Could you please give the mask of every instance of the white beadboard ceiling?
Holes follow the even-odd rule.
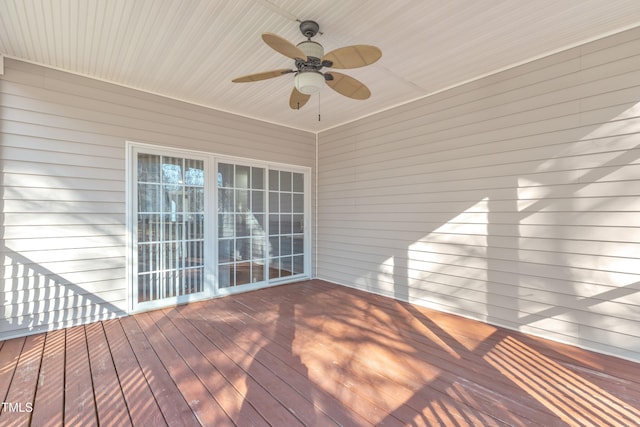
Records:
[[[635,26],[640,25],[640,0],[634,0],[368,0],[218,0],[1,0],[0,5],[0,54],[217,109],[313,132],[333,127],[538,57]],[[301,110],[290,110],[288,100],[293,83],[293,74],[254,83],[234,84],[230,80],[241,75],[293,66],[293,61],[269,48],[261,39],[261,32],[273,32],[296,44],[303,40],[296,20],[317,20],[322,34],[313,38],[325,46],[325,52],[350,44],[371,44],[382,48],[383,55],[380,61],[367,67],[342,71],[364,82],[372,92],[371,99],[359,101],[346,98],[326,87]]]

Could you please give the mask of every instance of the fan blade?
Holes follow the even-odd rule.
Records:
[[[337,92],[352,99],[363,100],[369,98],[371,94],[370,90],[361,82],[354,78],[344,74],[333,71],[325,74],[332,76],[332,79],[326,79],[325,81],[327,85]]]
[[[236,83],[247,82],[253,82],[273,78],[278,77],[282,75],[294,72],[294,70],[286,69],[275,70],[247,75],[233,79],[232,82]]]
[[[275,34],[271,33],[263,33],[262,37],[265,43],[278,52],[290,58],[294,59],[299,58],[306,62],[307,58],[306,54],[300,49],[296,46],[291,43],[287,40]]]
[[[332,62],[331,68],[345,69],[356,68],[376,63],[375,62],[383,55],[380,49],[374,46],[368,45],[353,45],[337,49],[330,52],[324,56],[323,60],[327,60]]]
[[[310,98],[310,95],[301,93],[294,87],[291,94],[290,98],[289,103],[291,109],[299,109],[303,107],[307,102]]]

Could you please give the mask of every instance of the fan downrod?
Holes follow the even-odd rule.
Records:
[[[306,20],[301,22],[299,27],[302,34],[309,39],[310,39],[316,35],[319,31],[319,24],[318,24],[314,21],[310,20]]]

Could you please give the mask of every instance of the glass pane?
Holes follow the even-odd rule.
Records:
[[[174,242],[168,242],[161,245],[161,250],[163,251],[164,265],[164,269],[168,270],[172,270],[177,268],[181,266],[181,258],[178,251],[178,245]]]
[[[234,241],[231,239],[219,239],[218,246],[218,258],[220,263],[227,263],[233,261],[234,245]]]
[[[279,172],[276,170],[269,170],[269,190],[275,190],[275,191],[279,190]]]
[[[271,214],[273,215],[269,215],[269,234],[272,235],[279,235],[280,233],[280,226],[279,215],[277,214]]]
[[[272,258],[270,259],[269,272],[269,279],[277,278],[280,277],[280,259],[278,258]]]
[[[251,264],[248,262],[244,262],[236,264],[236,285],[240,285],[244,284],[251,283]]]
[[[223,238],[228,237],[233,237],[235,234],[235,216],[232,212],[227,214],[218,214],[218,233],[219,237]]]
[[[183,210],[183,204],[184,200],[183,193],[183,187],[178,185],[168,184],[164,184],[163,187],[164,196],[163,207],[163,211],[172,215],[174,215]],[[174,219],[169,219],[172,221]]]
[[[139,275],[138,278],[137,288],[138,294],[138,302],[144,302],[150,299],[149,295],[150,289],[150,275],[145,274],[143,275]]]
[[[204,292],[205,290],[204,284],[205,282],[204,277],[205,279],[204,272],[204,266],[202,266],[194,270],[198,273],[193,275],[193,279],[192,279],[197,285],[193,292]]]
[[[289,236],[283,236],[281,237],[280,254],[283,255],[291,255],[292,251],[292,238]]]
[[[303,193],[304,191],[304,174],[300,173],[293,173],[293,191]]]
[[[158,268],[157,261],[158,263],[158,246],[153,244],[138,244],[138,272],[141,273],[153,271]]]
[[[169,217],[170,221],[165,222],[164,233],[164,240],[180,240],[184,238],[183,230],[182,215],[175,214],[171,214]]]
[[[164,157],[162,167],[162,181],[169,192],[170,191],[174,191],[178,189],[183,182],[182,171],[182,159],[178,158],[168,157]]]
[[[195,213],[200,212],[204,212],[204,188],[200,187],[187,187],[185,196],[187,200],[186,207],[186,211]]]
[[[185,238],[190,240],[197,239],[204,239],[204,214],[196,214],[187,216],[185,222],[185,230],[186,228]]]
[[[251,167],[236,165],[235,170],[235,188],[242,188],[244,189],[249,188],[250,171]]]
[[[250,226],[247,222],[247,217],[251,215],[249,214],[238,213],[235,217],[236,221],[236,236],[242,237],[250,235]]]
[[[281,277],[292,275],[292,257],[285,257],[281,259],[281,263],[280,272]]]
[[[253,237],[251,242],[252,246],[252,259],[258,259],[266,257],[267,254],[265,250],[266,246],[265,240],[263,235],[257,237]]]
[[[200,160],[186,159],[185,162],[185,185],[204,187],[204,162]]]
[[[203,285],[203,274],[204,270],[201,266],[200,268],[193,268],[187,269],[182,271],[179,279],[180,281],[180,285],[178,291],[178,295],[182,295],[189,294],[197,292],[201,292],[204,290]]]
[[[149,242],[161,239],[160,238],[160,227],[161,225],[159,217],[157,214],[138,214],[138,242]]]
[[[234,190],[230,189],[218,189],[218,212],[234,212]]]
[[[234,167],[232,164],[218,163],[218,185],[222,187],[234,187]]]
[[[260,190],[253,190],[251,193],[251,212],[257,213],[264,212],[265,204],[264,200],[265,196],[265,192]]]
[[[252,181],[251,188],[256,189],[264,189],[264,175],[265,169],[263,168],[259,168],[253,167],[252,170]]]
[[[280,196],[280,212],[287,213],[291,213],[292,211],[292,195],[289,193],[281,193]]]
[[[195,267],[200,266],[204,264],[204,258],[203,260],[204,252],[204,241],[190,241],[183,245],[186,250],[184,261],[185,267]]]
[[[143,274],[138,277],[138,302],[150,301],[151,300],[158,299],[159,295],[158,292],[160,285],[160,273],[152,273],[150,274]]]
[[[235,206],[235,212],[248,212],[250,208],[249,199],[249,190],[236,190],[235,197],[236,195]]]
[[[138,182],[160,183],[160,156],[148,154],[140,153],[138,156]]]
[[[293,217],[293,228],[292,232],[295,233],[303,233],[304,231],[304,215],[302,214],[294,214]]]
[[[236,238],[236,246],[234,255],[236,260],[249,260],[251,252],[251,238]]]
[[[303,254],[304,252],[304,237],[302,236],[294,236],[293,239],[293,246],[292,251],[293,249],[293,254]]]
[[[295,274],[300,274],[304,273],[304,257],[303,255],[293,256],[293,263],[292,267],[294,275]]]
[[[304,195],[302,194],[293,194],[293,212],[296,213],[304,213]]]
[[[280,211],[279,197],[279,193],[275,192],[270,192],[269,195],[269,211],[272,213],[276,213]]]
[[[265,230],[264,226],[265,216],[264,214],[251,214],[251,220],[250,229],[252,236],[265,236]]]
[[[161,212],[160,195],[160,185],[154,184],[138,184],[138,212]]]
[[[264,264],[262,263],[259,264],[254,262],[252,265],[251,279],[252,283],[259,282],[265,280],[264,275],[265,273],[264,268]]]
[[[280,234],[292,234],[293,228],[293,222],[292,218],[293,218],[291,214],[281,214],[280,219]]]
[[[228,265],[220,265],[218,268],[218,282],[220,288],[227,288],[234,285],[232,265],[226,264]]]
[[[291,191],[292,189],[292,173],[290,172],[281,171],[280,174],[280,191]]]
[[[269,251],[269,255],[274,257],[280,255],[280,248],[279,237],[275,236],[276,237],[270,237],[269,240],[269,246],[270,244]]]

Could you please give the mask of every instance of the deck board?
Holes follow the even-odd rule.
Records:
[[[69,425],[98,426],[95,399],[91,374],[85,328],[83,325],[67,329],[66,340],[65,376],[64,399],[64,423]]]
[[[17,365],[26,339],[24,336],[3,342],[2,348],[0,350],[0,396],[3,400],[3,402],[7,402],[7,396],[15,371]],[[4,411],[0,413],[1,418]]]
[[[46,338],[40,370],[35,400],[33,404],[33,412],[31,416],[31,422],[32,426],[54,427],[62,425],[64,412],[64,399],[65,375],[64,367],[65,353],[65,338],[66,332],[63,328],[62,330],[53,331],[46,335]]]
[[[230,420],[237,424],[242,420],[247,425],[263,424],[265,421],[251,404],[244,405],[244,397],[236,388],[239,384],[230,383],[221,373],[219,369],[224,369],[225,360],[218,367],[208,359],[213,358],[218,349],[202,345],[196,347],[187,337],[198,333],[185,325],[184,329],[178,329],[164,311],[157,311],[149,314],[159,327],[198,380],[211,395],[220,409],[229,416]]]
[[[182,307],[179,311],[183,316],[190,318],[190,322],[211,340],[221,347],[231,360],[235,360],[241,368],[259,383],[265,386],[279,403],[293,409],[300,421],[307,425],[331,425],[337,419],[339,423],[348,425],[353,423],[351,417],[345,415],[344,407],[337,401],[327,402],[326,396],[317,396],[321,393],[313,393],[313,384],[307,379],[306,372],[302,374],[296,371],[299,367],[299,362],[292,358],[288,359],[273,357],[266,348],[256,345],[257,340],[229,339],[236,335],[237,330],[227,329],[219,321],[215,327],[217,320],[214,313],[209,313],[194,305]],[[313,397],[320,397],[321,402],[316,404]]]
[[[312,280],[30,336],[0,342],[0,394],[6,401],[34,411],[0,412],[0,424],[13,426],[96,425],[172,426],[223,425],[341,425],[345,426],[398,425],[481,425],[485,426],[640,425],[640,364],[623,360],[317,280]]]
[[[144,332],[159,358],[189,406],[198,420],[202,425],[233,426],[233,423],[211,394],[175,348],[171,341],[175,336],[165,336],[150,313],[143,313],[136,316],[136,320]]]
[[[32,410],[30,409],[35,397],[36,389],[45,341],[45,335],[33,335],[26,338],[25,342],[20,355],[5,401],[15,405],[10,417],[8,425],[21,425],[30,421]]]
[[[114,365],[123,395],[133,425],[139,425],[159,426],[167,425],[161,411],[141,369],[119,321],[112,320],[104,322],[104,328]]]
[[[138,363],[141,371],[156,401],[166,423],[171,426],[181,425],[188,426],[199,426],[198,420],[186,401],[180,390],[169,374],[167,367],[163,364],[137,322],[135,316],[131,316],[118,320],[122,325]],[[146,401],[137,405],[145,405]]]
[[[222,336],[212,340],[211,330],[202,324],[198,328],[188,320],[190,315],[182,311],[171,310],[166,313],[180,330],[189,336],[194,345],[201,350],[210,363],[218,368],[220,372],[237,393],[239,407],[245,406],[240,412],[249,408],[255,408],[263,423],[268,422],[275,425],[300,425],[311,420],[309,411],[310,403],[297,394],[287,383],[281,380],[260,364],[254,364],[252,358],[245,353],[239,352],[231,345],[227,345],[224,350],[215,345],[216,341],[222,341]],[[251,424],[251,420],[247,420],[245,413],[241,419],[233,419],[239,425]],[[289,411],[287,402],[296,408],[295,414]]]
[[[86,325],[87,342],[98,420],[101,425],[112,424],[125,427],[132,425],[129,413],[115,369],[113,358],[104,333],[103,323],[98,322]]]

